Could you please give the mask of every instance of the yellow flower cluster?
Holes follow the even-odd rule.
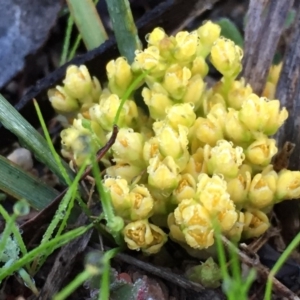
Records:
[[[124,239],[130,249],[139,250],[149,254],[158,252],[167,239],[166,228],[171,238],[185,247],[204,249],[214,245],[214,226],[217,221],[223,234],[232,239],[258,237],[269,228],[268,213],[274,204],[287,199],[300,198],[300,172],[285,170],[275,172],[271,164],[272,158],[277,152],[276,141],[269,137],[276,133],[288,116],[287,110],[280,107],[280,101],[257,96],[243,79],[236,79],[241,70],[242,50],[230,40],[220,37],[220,27],[212,22],[207,22],[197,30],[190,32],[182,31],[170,37],[159,27],[147,36],[148,48],[136,51],[134,61],[131,65],[122,57],[108,63],[107,69],[108,84],[102,90],[97,79],[91,77],[84,66],[68,68],[64,85],[49,91],[49,98],[56,110],[68,117],[76,115],[72,125],[61,133],[63,155],[78,165],[93,151],[104,145],[111,135],[112,126],[122,98],[132,84],[144,71],[148,72],[129,96],[121,110],[118,123],[120,129],[116,141],[105,159],[106,175],[103,182],[110,193],[115,213],[124,219],[125,225],[123,232]],[[208,72],[208,59],[223,77],[210,89],[204,79]],[[138,97],[142,97],[145,105],[137,107]]]

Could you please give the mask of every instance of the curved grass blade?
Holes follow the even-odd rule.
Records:
[[[65,184],[65,181],[57,164],[51,152],[47,143],[43,137],[37,132],[27,120],[25,120],[19,112],[0,94],[0,121],[6,129],[10,131],[18,137],[24,146],[32,152],[33,152],[37,159],[42,162]],[[74,174],[63,160],[62,163],[67,171],[70,178],[74,178]]]
[[[54,189],[48,186],[39,179],[34,177],[28,173],[24,171],[19,167],[4,157],[0,155],[0,190],[1,190],[17,199],[24,198],[34,208],[38,210],[42,209],[48,205],[59,193]]]

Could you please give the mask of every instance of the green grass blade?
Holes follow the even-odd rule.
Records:
[[[63,46],[62,55],[61,53],[60,65],[61,65],[65,64],[67,60],[67,56],[69,51],[70,43],[71,33],[73,28],[74,22],[71,16],[69,16],[66,31]]]
[[[47,206],[58,194],[58,192],[44,183],[39,179],[34,177],[17,166],[2,156],[0,156],[0,190],[1,190],[17,199],[26,199],[29,204],[35,209],[40,210]]]
[[[135,25],[130,7],[129,0],[106,0],[107,5],[108,9],[114,32],[119,50],[122,56],[126,57],[131,64],[134,59],[134,54],[135,50],[143,48],[138,36],[137,29]]]
[[[102,44],[108,38],[100,18],[94,4],[92,0],[67,0],[68,6],[73,19],[75,22],[85,44],[88,50],[92,50]]]
[[[64,179],[56,162],[44,138],[33,128],[29,122],[25,120],[19,112],[0,94],[0,121],[3,125],[3,126],[9,130],[19,138],[26,148],[33,152],[38,160],[42,162],[56,175],[65,183]],[[68,174],[71,178],[74,178],[74,175],[67,164],[63,161],[62,163],[67,170]]]
[[[7,268],[0,268],[0,282],[5,278],[11,275],[27,264],[31,261],[37,256],[41,254],[46,250],[49,248],[53,248],[56,249],[64,245],[74,239],[82,235],[93,227],[93,223],[89,225],[84,227],[79,227],[64,234],[58,237],[53,239],[47,243],[39,246],[35,248],[22,257],[17,261],[13,264]]]

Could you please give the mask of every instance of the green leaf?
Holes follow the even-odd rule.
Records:
[[[39,161],[43,162],[63,183],[66,183],[57,164],[51,152],[47,143],[40,133],[37,132],[27,120],[25,120],[19,112],[0,94],[0,121],[3,125],[3,126],[9,130],[18,137],[25,147],[33,153]],[[69,177],[74,178],[74,174],[66,163],[63,160],[62,162],[68,173]]]
[[[226,18],[223,18],[216,22],[221,28],[221,35],[235,42],[235,44],[240,45],[238,46],[243,47],[244,41],[242,36],[239,30],[235,24],[230,20]]]
[[[2,156],[0,156],[0,189],[10,195],[18,199],[26,199],[31,206],[38,210],[42,209],[48,205],[58,194],[56,190],[48,186],[39,179],[34,177],[17,166]]]

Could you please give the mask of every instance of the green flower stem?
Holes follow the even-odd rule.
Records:
[[[98,300],[109,300],[109,294],[110,288],[109,290],[110,284],[110,260],[116,255],[120,252],[121,249],[119,248],[114,248],[105,252],[103,259],[103,273],[101,279],[100,287],[100,291],[98,296]]]
[[[94,156],[92,159],[92,167],[95,180],[98,193],[100,195],[101,199],[102,206],[105,219],[107,222],[107,226],[110,232],[118,245],[122,245],[124,243],[121,232],[124,226],[124,223],[121,217],[115,216],[114,211],[112,204],[110,193],[103,185],[101,177],[99,168],[95,158]]]
[[[107,5],[114,32],[117,42],[119,51],[122,56],[126,57],[129,62],[132,63],[134,59],[134,55],[135,50],[140,49],[142,46],[137,33],[137,29],[135,25],[130,7],[129,0],[106,0]]]
[[[62,300],[67,299],[67,297],[73,293],[78,287],[93,276],[88,270],[85,270],[82,272],[64,288],[59,293],[54,296],[53,300]]]
[[[294,238],[292,241],[281,255],[273,267],[269,274],[267,282],[266,287],[265,293],[264,300],[268,300],[271,299],[273,278],[280,269],[285,262],[288,258],[294,249],[299,245],[300,241],[300,233],[298,233]]]

